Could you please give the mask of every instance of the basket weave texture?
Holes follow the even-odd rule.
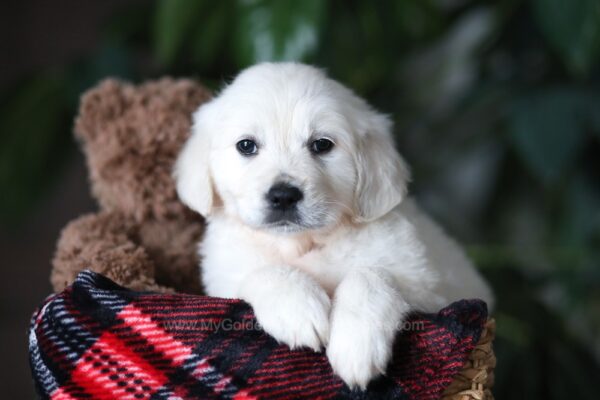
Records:
[[[442,398],[444,400],[494,400],[491,390],[494,382],[494,370],[496,363],[496,358],[493,349],[493,342],[495,335],[496,324],[494,319],[490,318],[487,322],[484,330],[478,343],[472,352],[464,366],[462,371],[455,377],[453,381],[446,389]]]

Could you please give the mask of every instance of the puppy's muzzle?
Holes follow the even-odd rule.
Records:
[[[268,203],[269,213],[266,221],[270,223],[285,222],[292,222],[297,223],[298,219],[297,204],[304,198],[302,191],[297,187],[287,183],[282,182],[278,182],[270,188],[266,195],[266,199]]]

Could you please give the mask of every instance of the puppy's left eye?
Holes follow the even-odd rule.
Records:
[[[334,143],[330,140],[325,138],[321,138],[314,141],[310,144],[310,151],[314,154],[323,154],[327,153],[332,150],[333,146],[334,148]]]
[[[248,139],[244,139],[237,142],[236,147],[239,153],[240,153],[247,156],[256,154],[258,150],[258,146],[257,145],[253,140]]]

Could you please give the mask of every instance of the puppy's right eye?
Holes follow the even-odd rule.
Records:
[[[253,141],[249,139],[244,139],[237,142],[236,147],[239,153],[246,156],[257,154],[258,148],[257,144]]]

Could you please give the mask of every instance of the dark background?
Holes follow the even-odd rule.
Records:
[[[136,82],[165,75],[195,77],[213,89],[232,78],[241,68],[261,60],[301,60],[321,66],[395,119],[398,148],[413,167],[412,191],[427,210],[464,244],[474,261],[491,282],[498,297],[496,353],[498,357],[496,398],[559,399],[565,398],[600,399],[600,139],[600,3],[596,0],[510,0],[488,1],[450,0],[382,0],[377,2],[332,0],[109,1],[33,0],[4,4],[0,19],[0,264],[4,275],[0,285],[0,344],[4,358],[0,365],[0,392],[4,398],[29,398],[33,396],[26,354],[28,316],[50,291],[48,279],[52,254],[59,231],[69,220],[96,207],[89,194],[85,165],[72,137],[72,123],[80,94],[106,76],[116,76]]]

